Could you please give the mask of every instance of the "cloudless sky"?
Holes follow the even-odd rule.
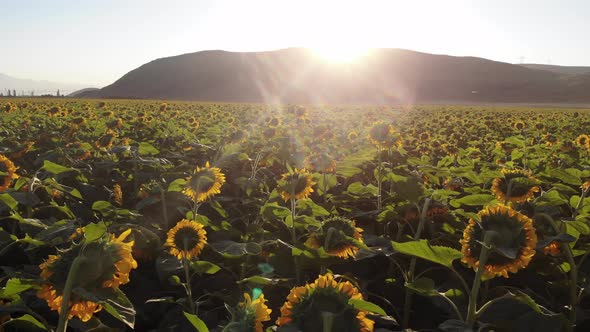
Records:
[[[480,57],[512,63],[524,62],[590,66],[590,0],[405,0],[359,1],[299,0],[293,1],[269,0],[0,0],[0,72],[14,77],[88,84],[100,87],[111,83],[132,69],[157,58],[211,49],[238,51],[270,50],[295,46],[318,47],[374,47],[403,48],[431,53]]]

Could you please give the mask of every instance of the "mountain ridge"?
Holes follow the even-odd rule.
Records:
[[[425,53],[401,49],[376,49],[350,63],[331,63],[320,58],[309,49],[301,48],[288,48],[274,51],[254,52],[234,52],[219,50],[211,50],[184,54],[156,59],[132,70],[111,84],[97,91],[81,94],[85,97],[104,98],[132,98],[207,101],[287,103],[400,103],[433,102],[443,100],[453,100],[471,102],[590,102],[590,92],[585,89],[590,78],[583,75],[566,75],[551,70],[539,69],[469,56],[460,57]]]

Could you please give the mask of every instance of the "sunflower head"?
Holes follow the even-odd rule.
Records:
[[[285,202],[291,199],[306,199],[314,191],[312,187],[316,184],[313,180],[311,175],[305,168],[299,169],[295,168],[292,172],[285,173],[279,181],[277,187],[278,191]]]
[[[332,274],[321,275],[312,283],[292,289],[280,311],[281,315],[275,323],[279,326],[290,326],[301,331],[317,331],[319,326],[323,326],[323,322],[326,316],[332,316],[332,331],[355,332],[366,332],[373,331],[374,322],[366,317],[367,312],[357,309],[349,303],[349,299],[362,299],[362,295],[354,285],[347,281],[337,283]]]
[[[7,190],[10,186],[11,182],[19,177],[16,173],[17,168],[12,161],[5,156],[0,153],[0,192]]]
[[[394,132],[394,129],[392,125],[379,121],[373,125],[369,131],[369,138],[374,145],[383,145],[388,144]]]
[[[197,202],[203,202],[217,194],[221,193],[221,187],[225,181],[225,175],[222,173],[220,168],[210,166],[208,161],[204,167],[197,167],[194,173],[187,181],[186,187],[184,188],[183,193],[194,201]]]
[[[75,291],[80,289],[90,293],[97,292],[111,292],[123,284],[128,283],[131,270],[137,268],[137,264],[131,254],[134,241],[124,242],[131,232],[130,228],[117,237],[112,234],[110,237],[76,245],[59,255],[50,255],[46,261],[39,265],[41,271],[40,276],[44,281],[42,287],[37,293],[38,297],[44,299],[52,310],[61,311],[62,295],[68,275],[74,261],[78,258],[79,264],[73,286],[70,308],[69,318],[76,316],[83,321],[88,321],[93,314],[103,309],[100,305],[85,298],[84,293]]]
[[[253,300],[251,296],[247,293],[244,293],[244,301],[240,302],[237,307],[232,313],[232,319],[225,330],[236,332],[263,332],[263,322],[270,320],[271,309],[269,309],[265,302],[267,301],[262,294]]]
[[[479,268],[479,257],[486,232],[492,232],[491,250],[484,268],[484,277],[491,278],[498,276],[508,277],[508,272],[516,273],[518,270],[526,267],[535,253],[535,248],[537,244],[537,236],[531,219],[507,206],[500,205],[486,208],[478,212],[479,220],[470,219],[468,225],[464,231],[462,240],[460,242],[462,246],[462,261],[474,269]]]
[[[575,140],[576,145],[583,148],[590,148],[590,136],[589,136],[585,134],[580,134]]]
[[[494,179],[492,183],[491,191],[495,194],[497,199],[501,201],[516,203],[520,203],[528,201],[534,197],[534,193],[539,192],[540,188],[538,185],[539,181],[535,178],[532,175],[529,171],[521,170],[516,170],[502,169],[503,177]]]
[[[177,257],[180,260],[185,259],[190,260],[199,255],[207,243],[207,239],[206,232],[203,225],[199,222],[183,219],[177,223],[174,227],[169,230],[167,234],[166,245],[169,249],[170,254]]]
[[[522,130],[525,129],[526,126],[524,122],[522,121],[516,121],[513,126],[514,126],[514,128],[518,130]]]
[[[336,167],[336,163],[330,155],[326,153],[315,153],[310,156],[306,159],[306,163],[309,167],[309,168],[318,172],[326,173],[330,173],[334,172]]]
[[[337,216],[329,219],[324,222],[319,230],[311,235],[306,242],[306,245],[316,249],[323,247],[326,252],[331,256],[334,256],[346,259],[346,258],[355,257],[359,250],[358,243],[362,243],[363,241],[362,235],[363,229],[355,226],[355,221],[342,217]]]

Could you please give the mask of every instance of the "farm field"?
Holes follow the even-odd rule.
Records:
[[[499,106],[329,106],[236,104],[122,100],[2,98],[0,106],[0,331],[285,331],[509,331],[589,331],[590,299],[588,292],[590,268],[590,110]]]

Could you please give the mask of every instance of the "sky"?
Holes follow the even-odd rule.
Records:
[[[0,73],[20,78],[84,84],[99,87],[110,84],[129,71],[157,58],[213,49],[233,51],[257,51],[296,47],[327,48],[340,49],[344,47],[360,49],[369,47],[402,48],[430,53],[480,57],[511,63],[535,63],[590,66],[590,45],[588,41],[590,0],[411,0],[350,1],[314,0],[165,0],[0,0]]]

